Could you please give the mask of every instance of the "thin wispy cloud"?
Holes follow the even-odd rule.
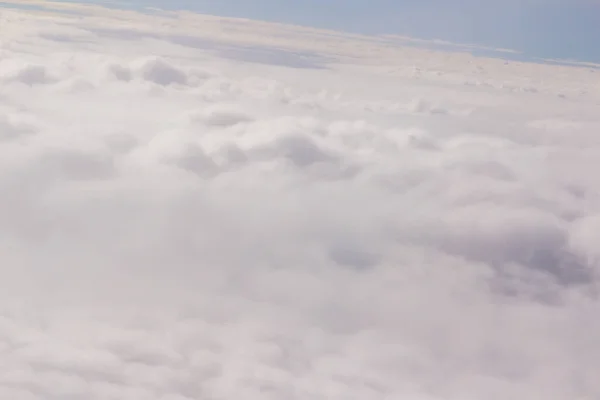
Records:
[[[599,4],[596,0],[512,0],[506,1],[488,0],[484,1],[468,0],[445,1],[441,0],[413,1],[367,0],[352,0],[348,1],[334,0],[324,1],[308,0],[300,2],[273,0],[264,0],[249,2],[241,0],[211,1],[193,1],[137,0],[129,5],[136,7],[156,6],[168,9],[182,8],[228,16],[254,18],[372,34],[398,34],[427,39],[441,39],[454,42],[478,44],[482,46],[508,48],[520,51],[530,57],[572,59],[591,62],[600,62],[600,54],[593,38],[600,37]]]

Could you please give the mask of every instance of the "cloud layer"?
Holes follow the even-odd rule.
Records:
[[[512,63],[406,48],[373,39],[373,53],[365,53],[365,38],[256,23],[181,14],[147,15],[80,7],[78,16],[3,10],[0,72],[0,395],[11,399],[398,399],[591,399],[600,396],[600,332],[598,292],[599,188],[598,90],[594,70]]]

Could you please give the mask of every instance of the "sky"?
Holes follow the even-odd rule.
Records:
[[[520,50],[530,57],[570,59],[591,62],[600,62],[600,49],[596,43],[596,38],[600,37],[600,2],[592,0],[485,0],[481,1],[473,0],[312,0],[300,1],[278,0],[259,0],[250,2],[245,0],[129,0],[110,2],[118,5],[152,6],[170,9],[181,8],[229,16],[253,18],[373,34],[387,33],[409,35],[421,38],[444,40]]]
[[[600,88],[597,69],[477,58],[463,52],[436,51],[393,45],[383,40],[268,23],[185,13],[177,16],[76,6],[69,13],[4,7],[0,13],[0,379],[0,399],[31,400],[397,400],[597,400],[600,396],[600,174]]]

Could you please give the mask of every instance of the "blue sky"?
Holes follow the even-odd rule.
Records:
[[[151,6],[172,9],[180,8],[219,15],[243,17],[329,28],[361,33],[394,33],[429,39],[441,39],[463,43],[469,43],[520,50],[533,57],[573,59],[581,61],[600,62],[600,0],[133,0],[119,1],[112,2],[126,6]],[[86,3],[95,0],[81,0]]]

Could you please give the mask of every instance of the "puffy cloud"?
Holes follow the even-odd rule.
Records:
[[[596,77],[588,69],[519,64],[388,46],[372,38],[374,54],[363,53],[366,39],[248,21],[239,22],[238,33],[223,39],[231,21],[185,14],[151,15],[95,9],[95,14],[72,17],[10,10],[2,14],[3,29],[16,40],[1,43],[0,80],[0,396],[18,399],[121,399],[284,398],[351,399],[409,398],[433,400],[522,398],[552,400],[597,398],[600,368],[597,234],[599,181],[593,172],[599,155]],[[180,29],[217,47],[261,45],[291,52],[311,46],[333,64],[302,68],[215,56],[220,52],[172,42],[163,30]]]

